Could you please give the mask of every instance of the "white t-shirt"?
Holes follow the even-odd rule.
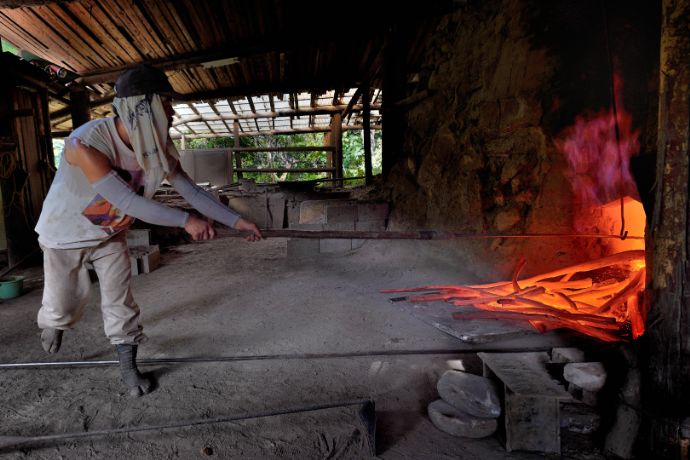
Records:
[[[125,214],[96,193],[80,168],[69,164],[63,157],[43,205],[42,211],[35,229],[39,235],[38,242],[45,247],[57,249],[68,249],[95,246],[116,234],[126,229],[134,222],[134,218]],[[70,135],[69,139],[77,138],[84,144],[99,150],[109,158],[114,169],[137,194],[144,195],[144,172],[136,160],[134,152],[123,143],[116,130],[115,119],[111,117],[91,121],[79,127]]]

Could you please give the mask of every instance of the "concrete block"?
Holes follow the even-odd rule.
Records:
[[[346,252],[352,250],[352,244],[350,239],[319,239],[320,245],[319,251],[322,253],[329,253]]]
[[[309,201],[303,201],[300,205],[299,224],[326,224],[326,200],[311,200]]]
[[[563,347],[559,348],[553,348],[551,354],[551,362],[556,363],[562,363],[585,362],[585,356],[584,351],[577,348],[571,347]]]
[[[140,274],[139,273],[138,262],[137,257],[130,255],[130,264],[131,272],[132,276],[136,276]]]
[[[386,203],[357,203],[357,222],[376,221],[385,221],[388,219],[389,211],[389,205]]]
[[[150,238],[150,229],[129,229],[126,236],[127,242],[129,247],[147,247],[151,245]]]
[[[363,239],[352,239],[351,241],[352,249],[354,250],[359,249],[365,245],[365,243],[369,240]]]
[[[324,225],[322,224],[301,224],[298,223],[290,225],[290,229],[298,230],[319,231],[320,231],[324,230]]]
[[[354,205],[334,205],[330,204],[326,206],[326,223],[329,224],[352,223],[354,229],[354,223],[357,219],[357,207]]]
[[[160,263],[160,253],[158,245],[154,245],[147,247],[130,247],[130,260],[132,275],[135,276],[142,273],[149,273],[157,268]]]
[[[141,271],[144,273],[149,273],[154,270],[157,269],[160,264],[160,253],[158,245],[152,245],[149,249],[141,258]]]
[[[320,239],[289,239],[287,242],[287,258],[293,258],[312,257],[319,254],[320,246]]]
[[[378,221],[372,220],[370,221],[359,221],[355,222],[354,229],[358,231],[386,231],[386,226],[385,221]]]
[[[355,221],[343,222],[334,223],[328,222],[324,224],[324,230],[341,231],[353,231],[355,227]]]
[[[265,195],[252,195],[254,196],[229,197],[228,202],[228,206],[247,219],[257,224],[259,227],[264,228],[268,227],[271,223],[268,211],[266,197]]]
[[[300,208],[300,202],[292,199],[287,201],[286,205],[287,211],[287,224],[290,229],[293,224],[299,224]]]
[[[269,195],[268,206],[268,211],[270,218],[270,228],[277,229],[283,228],[285,219],[286,203],[285,196],[281,193],[279,194],[273,194]]]

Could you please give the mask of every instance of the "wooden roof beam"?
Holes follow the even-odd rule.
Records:
[[[326,115],[341,112],[344,106],[322,106],[315,109],[307,108],[300,110],[284,110],[273,112],[257,112],[254,110],[250,113],[243,113],[241,114],[236,112],[232,115],[224,116],[221,115],[204,117],[196,112],[197,116],[185,118],[181,118],[173,125],[205,120],[209,121],[228,120],[247,120],[263,118],[291,117],[296,116],[307,115],[311,116],[318,115]],[[363,110],[363,105],[355,105],[352,110],[357,112]],[[381,104],[372,104],[370,109],[381,109]],[[250,107],[254,108],[253,103]]]
[[[263,135],[286,135],[312,133],[321,133],[330,132],[331,128],[330,126],[316,126],[313,128],[302,128],[279,130],[274,130],[250,132],[245,132],[238,135],[241,137],[249,137]],[[221,134],[185,134],[185,138],[210,138],[226,136],[231,136],[233,133],[223,133]],[[361,130],[362,126],[349,126],[343,125],[342,130]],[[382,130],[381,125],[372,125],[371,130]],[[176,139],[183,136],[180,134],[171,134],[171,137]]]
[[[211,108],[216,115],[220,117],[221,120],[228,130],[228,131],[232,131],[232,130],[229,126],[226,121],[219,112],[215,106],[215,105],[213,102],[209,101],[208,103]]]
[[[350,114],[361,95],[363,90],[363,86],[359,86],[351,98],[348,104],[345,108],[341,113],[342,120],[343,119],[345,119]]]
[[[248,96],[247,99],[249,105],[253,115],[256,115],[256,110],[252,100],[251,96]],[[256,118],[254,118],[254,122],[256,126],[257,130],[257,131],[261,131],[261,129],[258,124],[258,122]]]

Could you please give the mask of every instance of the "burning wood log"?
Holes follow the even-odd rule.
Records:
[[[505,319],[527,321],[540,331],[558,328],[568,328],[605,341],[619,341],[639,337],[644,331],[645,312],[641,310],[638,295],[643,291],[645,282],[645,254],[643,250],[632,250],[520,280],[517,279],[525,264],[522,258],[518,264],[511,281],[479,285],[433,285],[413,288],[391,289],[381,291],[386,293],[409,292],[419,293],[406,298],[411,302],[445,301],[459,307],[472,306],[482,312],[458,312],[452,316],[457,319]]]

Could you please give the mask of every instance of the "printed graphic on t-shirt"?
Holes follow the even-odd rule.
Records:
[[[97,194],[94,198],[85,208],[81,213],[94,224],[100,226],[106,233],[111,234],[127,228],[134,222],[134,218],[127,215],[113,205],[100,195]],[[143,175],[143,171],[130,171],[118,168],[113,168],[118,174],[129,186],[137,191],[140,196],[143,192],[143,187],[139,187]]]

